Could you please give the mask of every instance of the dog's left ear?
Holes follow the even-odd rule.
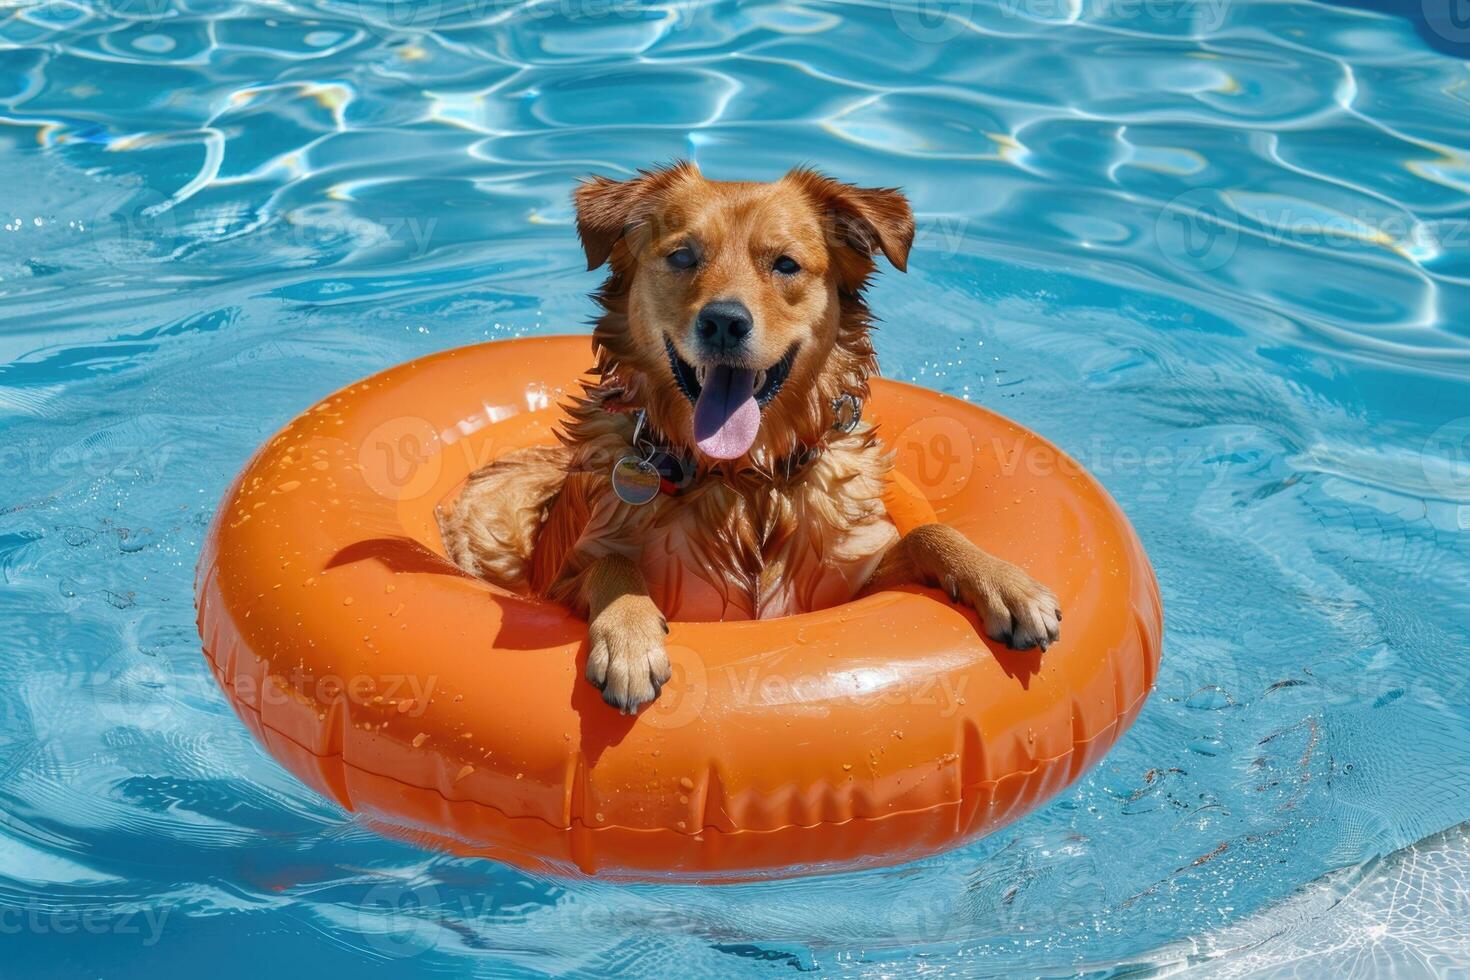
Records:
[[[810,169],[798,169],[789,173],[786,179],[795,183],[814,199],[828,220],[828,232],[839,242],[856,250],[866,257],[881,250],[897,271],[906,271],[907,260],[915,234],[914,218],[909,204],[902,192],[895,188],[864,188],[840,182]]]
[[[637,177],[621,182],[598,176],[590,177],[579,185],[574,192],[577,231],[585,252],[589,270],[595,269],[608,261],[618,241],[647,218],[651,210],[649,204],[656,192],[680,179],[699,176],[699,170],[691,162],[679,161],[666,167],[640,172]]]

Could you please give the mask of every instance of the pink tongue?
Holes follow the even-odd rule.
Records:
[[[693,426],[696,443],[703,453],[715,459],[735,459],[745,454],[754,442],[760,424],[760,410],[753,396],[754,371],[721,366],[710,368],[694,410]]]

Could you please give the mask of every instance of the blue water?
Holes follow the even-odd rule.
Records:
[[[1191,964],[1199,974],[1465,974],[1470,960],[1470,182],[1470,75],[1462,54],[1470,20],[1311,2],[1060,0],[895,3],[499,2],[25,0],[0,7],[0,858],[0,976],[793,975],[1145,974]],[[296,783],[251,740],[205,671],[191,612],[192,568],[216,500],[256,444],[327,391],[399,361],[475,340],[581,329],[592,310],[567,200],[574,179],[691,155],[713,176],[769,178],[802,161],[859,183],[903,185],[920,218],[911,271],[875,286],[884,371],[985,403],[1044,433],[1095,470],[1131,517],[1157,565],[1169,621],[1159,686],[1134,729],[1095,772],[1043,811],[974,845],[916,865],[851,876],[708,889],[547,880],[386,840]]]

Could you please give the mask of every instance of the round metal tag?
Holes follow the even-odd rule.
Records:
[[[636,506],[648,503],[659,493],[661,477],[659,471],[651,462],[631,455],[621,458],[612,469],[612,484],[615,494],[625,503]]]
[[[861,422],[862,416],[862,402],[857,396],[850,394],[842,394],[833,399],[832,408],[834,415],[833,429],[845,434],[853,432]]]

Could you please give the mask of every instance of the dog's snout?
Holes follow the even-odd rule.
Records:
[[[699,312],[696,323],[696,331],[701,344],[714,352],[726,352],[734,350],[741,346],[752,329],[752,319],[748,308],[740,301],[722,300],[706,304]]]

